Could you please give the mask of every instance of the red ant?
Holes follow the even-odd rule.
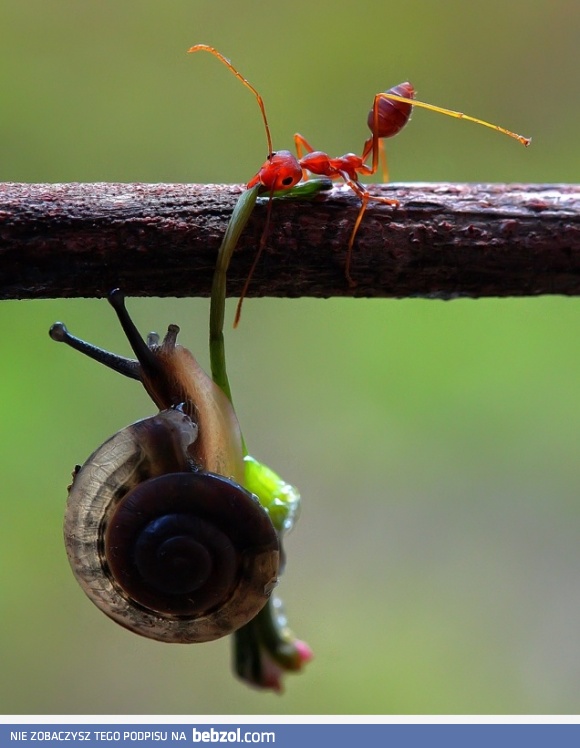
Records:
[[[294,138],[297,156],[286,150],[274,152],[263,100],[257,91],[219,51],[205,44],[198,44],[190,48],[187,52],[207,51],[219,59],[255,96],[263,118],[268,145],[268,157],[258,172],[247,184],[248,190],[258,184],[262,185],[263,192],[271,195],[275,192],[292,189],[301,179],[308,179],[308,173],[334,179],[342,179],[362,201],[348,244],[345,271],[346,278],[350,286],[356,285],[350,274],[351,256],[355,238],[369,200],[397,207],[400,201],[371,194],[359,180],[359,175],[372,175],[376,173],[380,156],[383,166],[383,178],[387,181],[386,159],[382,139],[396,135],[408,122],[414,105],[456,118],[470,121],[496,130],[516,139],[526,147],[532,140],[499,126],[456,111],[443,108],[416,100],[413,86],[406,82],[376,95],[367,119],[371,135],[364,143],[361,157],[351,153],[335,158],[322,151],[316,151],[303,136],[296,134]],[[246,294],[250,279],[262,250],[270,216],[268,212],[263,240],[243,290],[236,315],[236,325],[242,301]],[[372,156],[370,166],[365,162]]]

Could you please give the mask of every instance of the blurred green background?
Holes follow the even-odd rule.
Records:
[[[231,676],[229,641],[183,647],[150,642],[122,630],[93,607],[71,577],[61,538],[62,515],[71,468],[113,432],[154,410],[139,386],[48,340],[48,326],[62,318],[76,334],[121,353],[129,350],[106,302],[99,300],[4,302],[0,305],[2,339],[2,521],[0,525],[0,710],[4,713],[111,714],[576,713],[580,705],[580,506],[579,501],[580,301],[547,297],[538,299],[461,301],[247,300],[240,330],[228,333],[228,355],[239,416],[252,452],[302,488],[304,503],[299,525],[288,541],[289,563],[281,588],[295,633],[312,644],[316,657],[301,676],[288,676],[283,697],[250,691]],[[244,182],[253,175],[265,155],[264,133],[254,99],[214,58],[184,54],[197,41],[212,44],[229,57],[264,96],[276,147],[290,147],[295,130],[332,155],[361,149],[373,94],[408,78],[422,99],[491,120],[535,138],[529,150],[488,130],[418,110],[409,128],[387,144],[393,180],[575,182],[579,174],[580,6],[572,0],[452,1],[265,2],[68,0],[0,1],[0,178],[4,181]],[[207,364],[207,300],[133,300],[128,303],[141,330],[164,330],[170,321],[182,325],[182,340]]]

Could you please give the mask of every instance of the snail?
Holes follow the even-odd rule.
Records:
[[[278,533],[258,499],[241,485],[244,479],[242,440],[235,412],[226,396],[205,373],[190,352],[175,341],[180,328],[171,324],[162,343],[153,332],[144,341],[126,309],[123,294],[117,289],[108,296],[136,356],[136,360],[124,358],[94,346],[70,334],[60,321],[51,326],[50,336],[129,377],[140,380],[160,412],[124,428],[99,447],[75,473],[69,492],[64,526],[65,544],[73,573],[90,600],[117,623],[141,635],[165,642],[193,643],[213,640],[234,632],[253,619],[266,604],[279,574],[280,548]]]

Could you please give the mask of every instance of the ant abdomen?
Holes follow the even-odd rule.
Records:
[[[367,122],[369,129],[379,138],[391,137],[399,133],[402,128],[406,125],[410,117],[412,109],[412,105],[408,103],[392,100],[385,98],[378,98],[370,111],[368,115]],[[410,99],[414,99],[415,91],[411,83],[405,82],[391,88],[385,92],[387,95],[392,94]]]

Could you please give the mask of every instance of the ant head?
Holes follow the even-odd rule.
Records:
[[[302,169],[296,157],[290,151],[282,150],[270,154],[267,159],[258,172],[247,185],[248,190],[260,182],[264,192],[273,192],[287,190],[296,185],[302,179]]]

